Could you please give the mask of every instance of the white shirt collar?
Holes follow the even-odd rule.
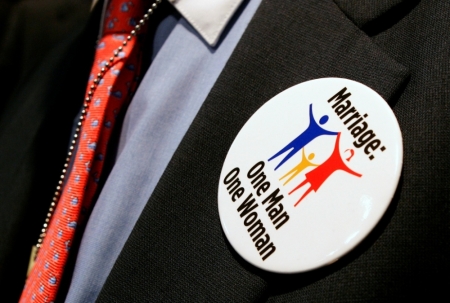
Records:
[[[206,41],[206,42],[212,46],[216,44],[219,39],[221,34],[231,18],[243,0],[168,0],[179,12],[198,32]]]
[[[204,40],[213,47],[219,39],[221,34],[231,18],[243,0],[168,0],[178,11],[195,29],[204,39]],[[99,1],[97,0],[93,0],[92,8]]]

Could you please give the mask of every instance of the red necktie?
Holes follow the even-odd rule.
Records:
[[[72,170],[66,176],[64,169],[61,181],[65,181],[63,189],[57,191],[54,201],[58,201],[52,216],[47,230],[43,230],[45,237],[42,243],[33,268],[30,273],[21,297],[20,302],[51,302],[55,299],[77,226],[81,224],[86,220],[82,216],[90,210],[92,202],[102,170],[107,146],[117,116],[128,102],[137,86],[141,54],[137,39],[133,37],[152,12],[152,8],[144,15],[145,9],[151,6],[151,2],[139,0],[112,0],[108,5],[105,16],[102,37],[98,43],[85,100],[84,109],[81,116],[68,159],[72,163]],[[76,143],[78,143],[76,153],[72,155]],[[155,10],[158,0],[152,7]]]

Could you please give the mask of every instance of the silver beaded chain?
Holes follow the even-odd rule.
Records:
[[[81,128],[94,93],[98,85],[103,78],[106,72],[111,68],[112,64],[117,58],[122,50],[127,46],[129,41],[135,37],[158,6],[163,0],[156,0],[139,21],[137,24],[127,37],[125,41],[117,49],[113,51],[113,56],[110,57],[109,60],[97,75],[90,86],[86,96],[76,129],[74,133],[61,176],[57,186],[44,223],[35,250],[33,251],[31,259],[34,260],[37,253],[41,247],[44,239],[47,233],[49,223],[59,199],[61,193],[64,180],[66,177],[69,164],[71,160],[73,150],[75,149]]]

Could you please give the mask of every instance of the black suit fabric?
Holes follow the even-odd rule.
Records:
[[[176,152],[145,208],[101,292],[97,302],[376,302],[395,302],[423,295],[431,299],[444,295],[449,286],[449,280],[439,278],[449,274],[449,177],[450,165],[449,154],[449,53],[450,3],[442,1],[378,1],[350,1],[288,0],[284,1],[263,1],[222,73]],[[251,266],[232,249],[222,232],[218,214],[217,195],[220,171],[228,150],[239,130],[255,111],[276,94],[298,83],[322,77],[343,77],[363,83],[378,92],[392,107],[399,121],[404,141],[404,166],[396,194],[387,212],[374,230],[357,248],[334,264],[311,272],[289,275],[267,273]]]
[[[100,11],[93,14],[87,30],[83,31],[86,24],[82,23],[43,59],[42,64],[18,87],[7,101],[0,115],[0,282],[2,293],[2,302],[17,302],[25,282],[28,263],[32,245],[36,244],[60,176],[68,149],[71,131],[83,99],[95,48],[95,41],[98,30],[98,20]]]
[[[45,56],[49,54],[53,48],[62,43],[74,32],[79,31],[80,25],[85,24],[89,16],[90,0],[23,0],[16,3],[5,16],[6,23],[0,25],[0,73],[9,75],[2,78],[0,85],[2,96],[0,103],[0,113],[5,105],[5,101],[11,94],[15,88],[19,88],[31,80],[29,76],[44,62]],[[1,4],[7,2],[2,0]],[[0,15],[5,14],[0,11]]]

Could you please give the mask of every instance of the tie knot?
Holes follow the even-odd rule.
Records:
[[[152,0],[110,0],[107,6],[105,14],[103,35],[115,33],[121,33],[126,34],[133,30],[134,28],[145,13],[146,8],[149,8],[153,2]]]

